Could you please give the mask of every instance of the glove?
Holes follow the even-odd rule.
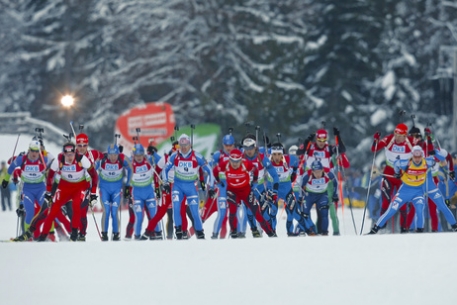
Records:
[[[401,178],[401,173],[395,173],[394,176],[394,178],[399,179]]]
[[[424,133],[426,137],[430,136],[431,134],[431,129],[429,127],[425,127],[427,128],[424,128]]]
[[[2,181],[2,186],[3,188],[7,188],[9,181],[5,180]]]
[[[124,186],[124,198],[127,199],[131,197],[131,190],[130,186],[126,186],[128,185]]]
[[[447,200],[446,198],[445,203],[448,208],[450,208],[451,204],[450,200],[448,198]]]
[[[148,154],[152,155],[156,152],[158,151],[156,147],[154,146],[148,146],[147,149]]]
[[[15,185],[17,185],[19,183],[19,179],[16,177],[14,177],[13,180],[12,180]]]
[[[266,193],[266,196],[267,200],[272,201],[274,204],[277,200],[277,193],[269,189]]]
[[[18,217],[21,217],[25,215],[25,211],[24,206],[23,204],[20,204],[18,209],[16,209],[16,213]]]
[[[206,189],[206,185],[204,181],[200,181],[200,185],[202,190],[205,191]]]
[[[334,127],[333,126],[333,130],[334,136],[339,136],[340,133],[338,128]]]
[[[291,174],[291,182],[294,182],[296,180],[297,174],[298,173],[294,172]]]
[[[451,180],[455,180],[455,171],[450,171],[449,174],[449,176]]]
[[[216,192],[215,190],[211,188],[211,189],[208,190],[208,196],[213,199],[214,198],[216,197]]]
[[[435,150],[430,150],[429,152],[428,150],[428,155],[431,156],[435,155],[435,153],[436,155]]]
[[[306,139],[307,143],[313,141],[315,136],[315,134],[310,134]]]
[[[119,148],[119,152],[122,153],[123,151],[123,147],[124,149],[123,145],[119,145],[118,148]]]
[[[156,198],[160,198],[161,196],[160,188],[155,188],[155,190]]]
[[[48,207],[52,202],[52,196],[51,192],[46,192],[44,196],[44,200],[48,203]]]
[[[92,208],[96,205],[98,200],[98,196],[95,194],[90,194],[89,205]]]
[[[339,198],[337,194],[334,194],[332,197],[332,201],[335,202],[339,202]]]
[[[170,194],[171,190],[170,184],[167,182],[166,182],[162,184],[161,188],[162,192],[167,193],[165,194]]]
[[[381,136],[381,134],[379,131],[375,133],[373,137],[375,141],[379,141]]]

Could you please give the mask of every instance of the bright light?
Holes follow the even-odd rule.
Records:
[[[69,107],[73,106],[74,102],[74,98],[70,95],[66,95],[61,98],[61,104],[65,107],[69,108]]]

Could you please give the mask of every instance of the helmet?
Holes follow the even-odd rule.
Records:
[[[323,166],[321,162],[318,160],[316,160],[312,162],[311,167],[312,170],[323,170]]]
[[[317,129],[316,136],[316,140],[322,142],[323,142],[327,141],[328,135],[327,131],[324,129],[319,129],[318,131]]]
[[[65,153],[66,152],[75,152],[75,148],[76,148],[75,144],[72,142],[68,142],[63,145],[63,150],[61,150]]]
[[[415,145],[412,149],[412,155],[415,156],[424,156],[424,153],[421,147],[417,145]]]
[[[183,146],[190,145],[190,139],[188,135],[184,134],[183,134],[179,137],[178,142],[180,147]]]
[[[107,149],[107,153],[110,154],[118,154],[120,153],[119,150],[118,146],[115,144],[110,144]]]
[[[298,146],[296,145],[292,145],[289,149],[288,151],[289,155],[295,155],[298,149]]]
[[[242,143],[243,147],[246,149],[254,148],[256,145],[256,141],[254,139],[250,138],[245,138]]]
[[[235,140],[233,136],[234,135],[228,134],[223,137],[223,145],[233,145],[235,144]]]
[[[230,153],[229,158],[231,161],[235,161],[236,162],[241,161],[243,154],[239,149],[233,149]]]
[[[40,151],[41,146],[39,141],[37,140],[32,140],[29,145],[29,150],[34,151]]]
[[[406,135],[408,131],[408,127],[403,123],[401,123],[397,125],[394,131],[396,134],[405,135]]]
[[[143,146],[140,144],[135,144],[132,150],[134,155],[143,155],[145,154],[145,150]]]
[[[88,144],[89,140],[87,135],[83,133],[81,133],[76,136],[76,143],[79,144]]]

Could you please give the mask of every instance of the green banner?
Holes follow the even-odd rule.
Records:
[[[221,147],[220,139],[221,131],[220,126],[215,124],[199,124],[201,125],[196,125],[192,133],[190,126],[186,126],[180,127],[175,136],[177,140],[181,134],[187,134],[190,138],[192,134],[193,149],[197,152],[201,154],[209,161],[212,153]],[[164,153],[168,153],[172,145],[170,140],[158,144],[157,148],[160,155],[164,155]]]

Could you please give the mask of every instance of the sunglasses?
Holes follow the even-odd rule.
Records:
[[[30,149],[31,152],[35,152],[38,153],[40,151],[38,150]]]
[[[78,144],[77,147],[86,147],[89,145],[85,144]]]
[[[317,139],[318,142],[325,142],[328,140],[325,138],[321,139]]]

